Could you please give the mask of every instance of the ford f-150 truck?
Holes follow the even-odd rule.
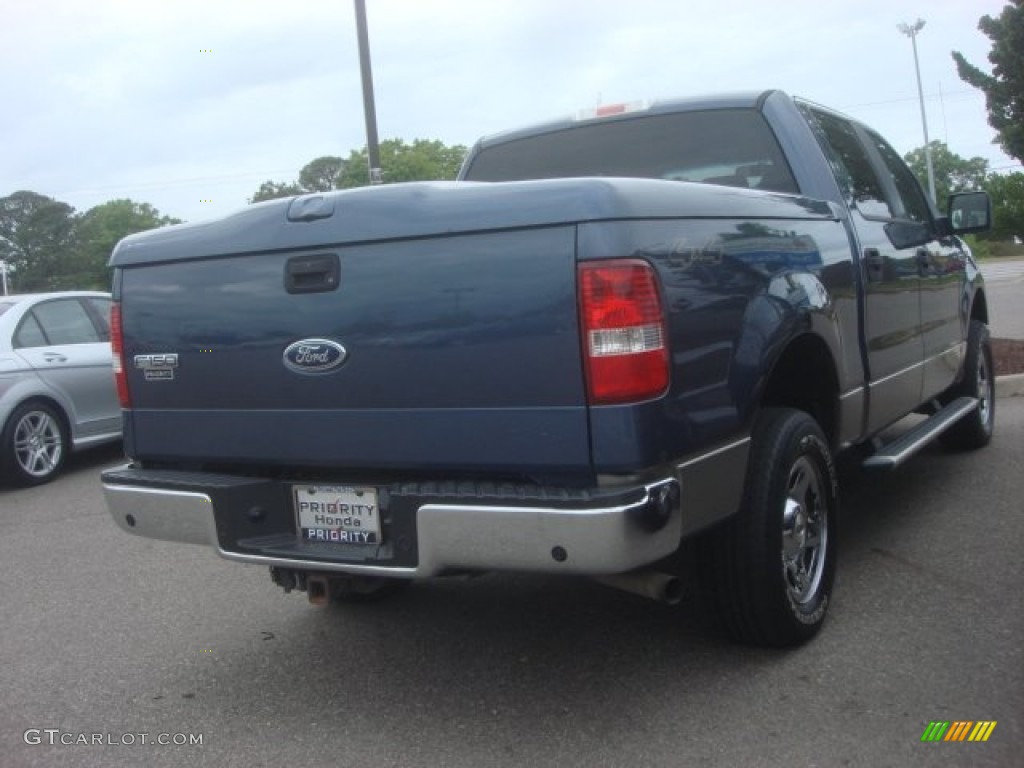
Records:
[[[995,405],[984,286],[969,250],[957,235],[988,227],[990,204],[984,193],[957,194],[940,216],[894,149],[870,128],[821,106],[772,92],[622,105],[479,140],[455,182],[396,184],[266,202],[213,222],[172,227],[128,237],[113,250],[113,346],[129,465],[102,473],[106,498],[116,524],[135,535],[213,546],[227,560],[269,566],[274,582],[318,602],[378,598],[415,579],[496,570],[585,575],[668,601],[678,598],[681,553],[687,555],[727,628],[740,641],[779,646],[799,644],[819,630],[831,601],[837,554],[837,453],[854,447],[870,467],[894,467],[937,436],[957,450],[980,447],[991,439]],[[877,435],[915,410],[927,417],[887,445]]]

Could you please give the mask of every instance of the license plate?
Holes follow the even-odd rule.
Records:
[[[380,541],[380,516],[376,489],[344,486],[298,485],[292,488],[300,538],[304,541],[366,546],[376,546]]]

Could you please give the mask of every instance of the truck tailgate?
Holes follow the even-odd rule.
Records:
[[[126,263],[117,270],[116,293],[123,298],[124,357],[132,403],[126,422],[126,449],[136,459],[315,467],[420,470],[459,470],[577,472],[591,466],[575,292],[575,226],[553,225],[535,228],[225,254],[182,253],[182,257]],[[311,371],[308,358],[286,365],[286,349],[303,340],[328,340],[343,349],[344,361],[329,370]]]

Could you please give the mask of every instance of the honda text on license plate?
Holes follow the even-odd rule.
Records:
[[[299,485],[292,487],[300,537],[305,542],[329,542],[352,545],[377,545],[380,541],[380,516],[376,489],[370,488],[357,488],[344,486]]]

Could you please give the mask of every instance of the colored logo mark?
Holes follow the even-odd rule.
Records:
[[[931,742],[946,741],[961,742],[965,741],[976,742],[988,741],[998,721],[930,721],[921,737],[921,742]]]

